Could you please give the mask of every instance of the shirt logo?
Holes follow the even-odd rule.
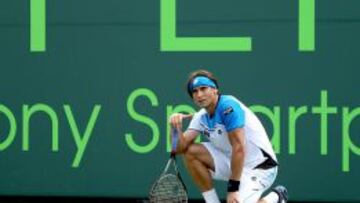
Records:
[[[233,108],[231,106],[227,108],[226,108],[224,112],[222,113],[225,115],[227,115],[233,112]]]
[[[210,137],[210,134],[208,130],[204,130],[203,132],[202,130],[202,134],[208,137]]]

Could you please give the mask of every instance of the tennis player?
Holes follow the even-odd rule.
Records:
[[[227,203],[286,203],[288,199],[287,191],[285,187],[281,186],[274,187],[269,194],[262,198],[262,194],[271,187],[276,178],[278,169],[278,162],[268,137],[263,126],[254,113],[234,96],[220,94],[217,81],[213,74],[205,70],[199,70],[190,74],[187,84],[187,89],[188,93],[193,100],[201,109],[193,115],[189,115],[178,113],[171,115],[169,123],[178,130],[180,135],[177,153],[182,154],[187,169],[194,181],[201,191],[204,198],[207,203],[220,203],[219,198],[213,186],[212,179],[227,181]],[[195,138],[200,134],[204,135],[208,138],[208,142],[194,143]],[[183,119],[192,119],[185,133],[182,130]]]

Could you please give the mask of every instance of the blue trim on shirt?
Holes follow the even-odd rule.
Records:
[[[237,128],[241,128],[244,127],[245,123],[245,113],[238,102],[234,97],[230,96],[223,96],[219,108],[221,119],[226,128],[227,132],[230,132]]]
[[[214,114],[210,117],[209,113],[204,114],[201,119],[203,123],[207,125],[209,129],[213,129],[214,128],[216,124],[220,124],[224,125],[227,132],[230,132],[237,128],[241,128],[244,127],[245,123],[245,113],[238,102],[235,97],[227,95],[220,95]]]

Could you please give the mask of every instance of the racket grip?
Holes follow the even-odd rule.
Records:
[[[172,148],[171,153],[174,154],[176,153],[177,146],[178,142],[179,136],[178,130],[174,128],[171,128],[171,138],[172,146],[171,144]]]

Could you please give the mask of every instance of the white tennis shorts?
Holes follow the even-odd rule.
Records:
[[[277,174],[277,167],[265,170],[263,169],[248,169],[244,168],[242,172],[240,188],[239,192],[241,203],[256,203],[261,197],[264,192],[272,185],[276,178]],[[220,180],[228,181],[231,174],[231,170],[230,165],[231,161],[229,156],[227,156],[209,143],[205,142],[201,144],[203,144],[207,149],[210,153],[214,161],[215,167],[215,171],[210,170],[213,179]]]

